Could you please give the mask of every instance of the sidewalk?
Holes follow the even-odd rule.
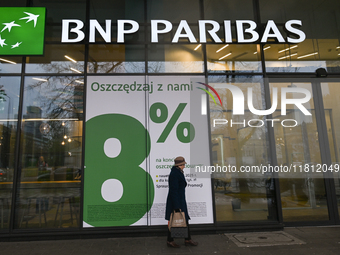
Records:
[[[200,255],[211,254],[223,254],[236,255],[240,254],[263,255],[279,255],[283,254],[294,255],[304,254],[331,255],[336,255],[340,254],[340,226],[331,226],[329,227],[307,227],[285,228],[283,233],[295,237],[306,244],[292,244],[252,247],[239,247],[230,239],[225,234],[215,235],[193,235],[193,239],[199,242],[199,246],[195,247],[187,247],[181,244],[184,242],[178,238],[177,243],[182,245],[178,249],[166,247],[166,236],[147,237],[121,238],[91,239],[62,240],[50,241],[14,242],[0,242],[0,255],[36,255],[40,254],[47,255],[87,255],[126,254],[130,255],[139,254],[151,255],[158,254],[196,254]],[[260,239],[265,239],[263,232],[252,233],[258,235]],[[245,235],[249,233],[238,233],[239,236]],[[264,232],[270,235],[275,232]]]

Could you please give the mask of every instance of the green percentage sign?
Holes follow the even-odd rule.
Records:
[[[176,131],[176,135],[178,140],[183,143],[190,143],[194,139],[195,135],[195,131],[194,127],[191,123],[187,122],[182,122],[177,125]],[[171,131],[174,127],[178,119],[182,113],[187,104],[188,103],[180,103],[171,117],[165,128],[156,143],[164,143]],[[168,116],[168,110],[167,106],[162,103],[158,102],[151,105],[150,110],[150,119],[155,123],[163,123],[167,120]],[[156,113],[159,111],[159,115]]]

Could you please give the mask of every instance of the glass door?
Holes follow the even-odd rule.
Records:
[[[333,171],[332,171],[335,190],[335,197],[336,201],[335,206],[335,213],[337,217],[339,217],[340,207],[340,173],[339,169],[340,159],[340,132],[338,128],[340,124],[340,79],[334,80],[335,79],[330,80],[321,81],[320,84],[323,101],[323,105],[325,116],[327,131],[327,135],[329,143],[329,147],[331,160],[331,166],[333,167]]]
[[[279,171],[279,178],[283,221],[288,222],[317,221],[326,221],[330,220],[329,205],[329,200],[326,188],[324,174],[322,167],[326,162],[323,162],[321,155],[326,148],[321,147],[319,140],[325,130],[320,130],[320,126],[318,122],[322,122],[323,116],[317,116],[317,109],[318,107],[316,97],[321,97],[314,86],[319,86],[310,80],[284,79],[278,80],[270,80],[269,83],[272,104],[277,103],[276,111],[272,114],[275,140],[275,146],[278,165],[287,166],[287,172]]]

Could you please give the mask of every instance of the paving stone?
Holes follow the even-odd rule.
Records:
[[[340,227],[299,227],[295,228],[287,228],[278,236],[274,235],[278,232],[237,233],[233,234],[242,242],[248,241],[245,247],[238,247],[231,238],[223,234],[209,235],[194,235],[192,239],[200,243],[198,247],[187,247],[183,245],[183,239],[176,240],[182,247],[178,249],[167,247],[165,236],[155,236],[124,238],[81,239],[46,241],[18,242],[0,242],[0,255],[69,255],[132,255],[158,255],[162,254],[167,255],[173,254],[184,255],[205,255],[209,254],[248,255],[303,255],[307,254],[328,255],[332,255],[339,254],[340,246]],[[290,243],[294,239],[306,244],[284,245],[284,241]],[[275,245],[265,246],[269,238]],[[258,246],[247,247],[252,243]],[[245,238],[249,233],[249,237]]]

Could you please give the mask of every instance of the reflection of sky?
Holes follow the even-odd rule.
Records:
[[[6,118],[12,119],[17,116],[18,112],[19,101],[20,85],[20,78],[18,77],[0,77],[0,89],[3,89],[7,95],[8,96],[4,96],[4,97],[6,101],[4,102],[0,102],[0,119],[8,119]]]
[[[316,69],[321,68],[327,68],[327,66],[326,61],[266,61],[266,68],[267,72],[283,72],[281,71],[288,72],[310,72],[314,73]]]
[[[27,63],[26,66],[26,72],[29,73],[76,73],[70,69],[72,68],[82,72],[84,71],[84,63],[83,61],[79,61],[76,63],[74,63],[70,61],[51,61],[50,63],[46,63],[42,64],[38,63]]]
[[[21,71],[21,66],[23,65],[19,64],[15,64],[3,63],[0,62],[0,73],[20,73]]]
[[[144,61],[138,62],[119,62],[114,61],[110,62],[95,62],[97,63],[89,62],[88,64],[89,68],[88,72],[91,73],[144,73],[145,71],[145,63]]]
[[[214,62],[208,62],[208,71],[213,72],[223,72],[227,70],[242,71],[250,71],[261,72],[262,70],[261,62],[259,61],[218,61]]]
[[[204,71],[203,61],[188,61],[184,62],[176,61],[149,61],[148,64],[148,71],[152,73],[160,73],[165,72],[169,73],[176,72],[200,72],[200,73]]]

